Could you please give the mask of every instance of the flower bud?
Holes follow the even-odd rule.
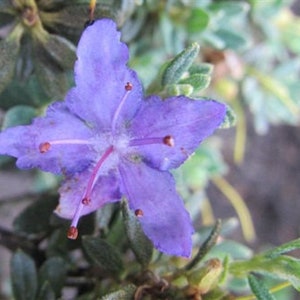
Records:
[[[200,268],[196,270],[192,270],[187,276],[187,278],[192,289],[197,291],[200,295],[205,294],[214,288],[218,282],[221,274],[223,270],[223,268],[222,264],[220,260],[216,258],[208,260],[205,265]]]

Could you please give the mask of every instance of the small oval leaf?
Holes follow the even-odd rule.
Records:
[[[40,285],[44,286],[43,285],[48,282],[51,288],[57,297],[59,297],[61,293],[62,288],[63,288],[67,272],[66,268],[66,264],[62,258],[58,257],[51,257],[42,265],[39,271],[39,277]]]
[[[24,105],[17,105],[8,110],[5,115],[4,118],[2,125],[2,129],[7,129],[5,128],[21,125],[25,125],[30,124],[32,120],[36,115],[36,110],[30,106]]]
[[[153,246],[151,242],[145,235],[141,227],[141,225],[134,213],[130,210],[125,200],[122,204],[122,210],[126,232],[131,248],[135,255],[139,263],[144,267],[148,265],[152,257],[153,250]]]
[[[248,277],[248,281],[251,289],[253,293],[256,297],[259,300],[275,300],[275,298],[271,295],[266,287],[261,280],[258,280],[255,276],[250,274]]]
[[[17,233],[24,234],[32,234],[34,235],[47,233],[51,227],[50,224],[50,218],[54,209],[57,205],[57,201],[56,197],[46,196],[42,195],[41,198],[32,203],[29,207],[25,208],[18,217],[14,220],[13,225],[14,229]]]
[[[48,281],[45,281],[40,290],[38,295],[37,300],[54,300],[56,299],[55,294]]]
[[[35,299],[36,294],[37,290],[37,274],[35,265],[33,259],[29,256],[21,251],[17,251],[13,256],[11,262],[11,277],[13,293],[16,300],[30,300]]]
[[[11,80],[14,74],[14,70],[17,56],[19,50],[19,46],[17,42],[13,41],[1,40],[0,43],[0,54],[1,52],[0,59],[0,93],[4,90],[7,85]]]
[[[175,84],[179,81],[182,76],[191,66],[193,62],[197,56],[199,52],[200,47],[197,43],[193,43],[193,44],[184,50],[180,53],[169,63],[164,72],[162,76],[162,85],[164,86],[168,85]]]
[[[82,239],[83,247],[86,253],[91,260],[99,266],[105,270],[112,273],[116,273],[120,272],[123,268],[123,264],[119,253],[113,246],[109,244],[104,240],[99,237],[84,236]]]

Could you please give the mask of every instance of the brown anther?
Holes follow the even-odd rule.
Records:
[[[89,205],[91,201],[89,198],[86,197],[82,199],[82,204],[85,205]]]
[[[133,89],[133,85],[129,82],[127,82],[125,86],[125,90],[127,91],[131,91]]]
[[[76,227],[72,226],[71,226],[68,231],[67,234],[67,236],[69,239],[76,240],[78,236],[78,229]]]
[[[174,139],[172,136],[168,135],[163,138],[163,143],[168,146],[173,147],[174,147],[175,144]]]
[[[144,214],[143,210],[139,209],[136,209],[135,212],[134,212],[137,217],[142,217]]]
[[[45,143],[41,143],[39,146],[39,149],[40,153],[44,153],[48,152],[51,147],[51,144],[48,142],[43,142]]]

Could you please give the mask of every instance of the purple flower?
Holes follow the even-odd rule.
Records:
[[[75,67],[75,78],[76,86],[70,90],[64,102],[56,102],[49,107],[45,116],[35,119],[32,125],[9,128],[0,134],[0,153],[17,157],[17,166],[22,169],[37,168],[57,174],[63,174],[65,179],[60,189],[60,203],[55,212],[61,217],[73,220],[67,237],[75,239],[78,234],[77,225],[81,216],[91,213],[109,202],[119,201],[124,196],[139,219],[145,233],[160,251],[170,254],[189,257],[191,253],[193,229],[190,218],[179,195],[176,193],[175,182],[169,170],[180,166],[194,151],[202,140],[211,134],[223,121],[226,109],[224,105],[213,101],[196,101],[182,96],[169,98],[162,101],[158,96],[150,96],[144,99],[141,85],[135,72],[127,67],[128,47],[119,41],[120,35],[113,20],[103,19],[96,22],[85,30],[78,45],[77,54],[78,58]]]

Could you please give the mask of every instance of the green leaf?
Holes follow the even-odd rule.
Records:
[[[46,63],[38,62],[36,65],[35,69],[37,76],[39,82],[46,94],[50,99],[55,99],[55,100],[63,98],[68,88],[68,80],[67,76],[59,67],[54,64],[50,62]]]
[[[245,259],[249,259],[254,256],[253,255],[253,250],[252,250],[248,247],[240,243],[230,240],[225,240],[218,244],[217,244],[213,250],[213,255],[217,255],[219,253],[222,255],[228,255],[232,258],[236,260]]]
[[[58,299],[55,296],[55,294],[48,281],[45,281],[40,290],[38,294],[37,300],[53,300]]]
[[[202,40],[214,48],[219,49],[223,49],[226,47],[226,43],[225,42],[222,38],[222,36],[217,35],[214,33],[205,31],[202,35]]]
[[[14,221],[13,224],[14,229],[17,233],[29,235],[28,234],[36,235],[40,234],[44,234],[51,229],[50,220],[53,211],[57,205],[57,198],[49,196],[42,195],[41,198],[35,201],[28,207],[23,210]]]
[[[220,12],[226,16],[227,18],[232,17],[237,17],[237,15],[243,14],[247,12],[248,11],[250,7],[248,3],[243,2],[231,1],[221,1],[219,2],[215,2],[213,3],[209,6],[210,10],[216,12]]]
[[[98,237],[84,236],[82,239],[83,247],[86,253],[91,260],[106,271],[113,273],[118,273],[123,269],[123,265],[120,254],[113,246],[109,244],[104,240]]]
[[[14,41],[0,40],[0,54],[1,52],[0,59],[0,93],[6,88],[7,84],[11,81],[14,74],[14,70],[17,58],[17,56],[19,49],[19,45],[18,43]]]
[[[203,259],[210,250],[215,246],[221,230],[221,220],[219,219],[217,219],[216,223],[207,239],[205,240],[203,244],[198,251],[198,252],[192,260],[185,266],[185,270],[190,270],[194,268],[199,262],[203,260]]]
[[[52,59],[63,69],[72,69],[75,61],[76,59],[76,47],[70,42],[64,38],[60,36],[52,34],[51,33],[43,46],[44,48]]]
[[[249,260],[245,261],[238,261],[230,263],[230,272],[237,276],[243,276],[250,272],[254,272],[262,274],[267,274],[272,276],[278,279],[286,280],[290,282],[296,290],[300,291],[300,260],[292,257],[286,256],[279,256],[271,259],[266,257],[262,255],[258,255]]]
[[[117,291],[110,293],[100,298],[100,300],[132,300],[134,296],[136,290],[136,286],[131,284],[130,284]]]
[[[196,43],[193,43],[193,44],[184,50],[173,59],[168,65],[165,69],[165,70],[162,76],[162,85],[164,86],[168,85],[175,84],[179,81],[182,76],[190,67],[195,59],[198,55],[200,46]]]
[[[66,264],[65,262],[62,258],[58,257],[52,257],[47,260],[44,263],[41,267],[39,271],[39,277],[40,285],[43,286],[44,284],[48,282],[56,297],[59,297],[65,281],[67,271],[66,268]]]
[[[69,86],[69,83],[66,71],[64,71],[58,63],[51,56],[45,48],[41,45],[37,45],[35,48],[34,58],[34,66],[36,75],[38,80],[46,94],[52,99],[56,99],[55,100],[63,98]],[[52,52],[52,56],[55,54]]]
[[[13,293],[16,300],[31,300],[35,299],[36,294],[37,290],[37,275],[36,268],[34,262],[31,257],[21,251],[17,251],[13,256],[11,262],[11,277]]]
[[[238,50],[246,46],[247,42],[247,39],[242,35],[231,30],[227,29],[218,29],[215,33],[214,31],[214,35],[220,39],[224,42],[224,47],[222,48],[229,48],[234,50]]]
[[[263,255],[271,259],[276,257],[287,252],[289,252],[300,248],[300,239],[296,239],[292,241],[291,241],[273,249],[266,251]]]
[[[226,129],[224,128],[229,128],[233,126],[235,126],[237,118],[235,113],[231,107],[229,106],[227,106],[226,109],[226,114],[224,119],[222,123],[219,127],[219,128]]]
[[[51,98],[45,94],[45,92],[40,85],[37,78],[36,74],[32,74],[26,81],[22,81],[15,79],[11,81],[7,87],[0,96],[0,106],[5,109],[11,108],[11,107],[22,104],[37,107],[39,107],[49,102]]]
[[[8,110],[5,115],[4,118],[2,125],[2,129],[7,129],[5,128],[21,125],[25,125],[30,124],[32,120],[36,115],[36,110],[33,108],[29,106],[25,105],[17,105]]]
[[[264,284],[262,280],[258,280],[255,276],[250,274],[248,277],[248,281],[251,289],[253,293],[256,297],[259,300],[275,300],[275,298],[270,294],[268,290]]]
[[[124,201],[122,204],[122,210],[124,221],[126,233],[131,247],[138,261],[143,267],[147,267],[152,257],[153,250],[153,246],[149,239],[145,235],[141,227],[141,225],[134,213],[129,209],[127,203]]]
[[[180,84],[187,84],[193,87],[193,89],[199,91],[205,89],[209,86],[211,80],[211,76],[210,75],[198,74],[193,74],[187,78],[180,80]]]
[[[198,63],[200,64],[196,64],[192,65],[188,71],[190,75],[197,74],[207,75],[211,75],[213,71],[213,65],[209,63]]]
[[[178,96],[180,95],[189,96],[193,93],[194,90],[192,85],[188,84],[174,84],[170,85],[167,85],[165,89],[167,94],[167,95]]]
[[[198,8],[195,8],[191,10],[191,13],[187,21],[186,27],[188,32],[191,33],[197,33],[203,31],[208,26],[209,22],[209,16],[207,12],[202,9]]]

